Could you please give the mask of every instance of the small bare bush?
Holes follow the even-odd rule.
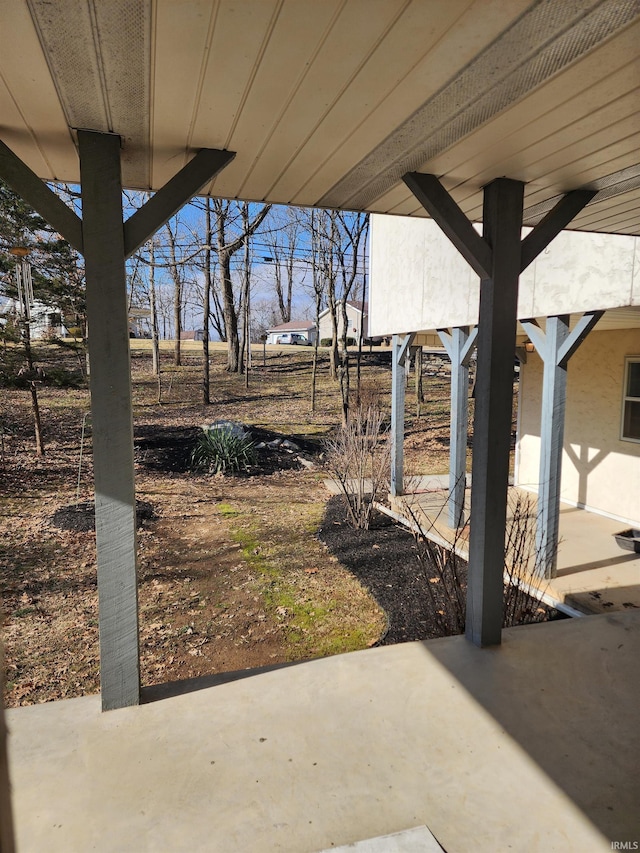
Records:
[[[540,582],[545,574],[535,542],[535,509],[531,499],[521,493],[510,497],[505,540],[503,612],[503,628],[545,620],[547,611],[541,601],[547,586]],[[438,626],[444,636],[464,633],[466,616],[467,561],[460,556],[463,544],[460,531],[454,531],[451,541],[444,541],[435,528],[436,519],[428,521],[426,528],[424,517],[418,517],[415,511],[407,507],[417,548],[417,555],[420,567],[429,580],[427,587]],[[445,504],[437,515],[444,512]]]
[[[388,489],[388,481],[390,462],[390,449],[382,411],[374,403],[366,406],[360,406],[352,416],[346,426],[342,426],[335,435],[326,442],[327,455],[326,466],[338,485],[344,502],[349,522],[357,529],[368,529],[375,502],[379,500]]]

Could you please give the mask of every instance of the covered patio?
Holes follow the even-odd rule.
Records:
[[[535,589],[540,590],[544,602],[571,616],[621,612],[640,608],[640,555],[620,548],[615,539],[624,527],[621,522],[570,504],[560,502],[559,541],[557,552],[557,570],[553,578],[538,577],[534,571],[535,550],[531,550],[527,582]],[[449,526],[448,505],[448,476],[426,476],[414,481],[404,494],[391,499],[391,508],[379,507],[410,529],[420,529],[429,539],[454,549],[463,560],[469,559],[469,525],[456,530]],[[508,493],[507,524],[511,521],[516,504],[526,507],[530,517],[532,541],[538,515],[536,494],[511,486]],[[464,500],[465,516],[469,516],[471,489],[466,487]]]
[[[445,851],[493,853],[510,849],[530,853],[611,850],[611,842],[637,839],[640,780],[637,758],[637,710],[640,704],[637,663],[640,646],[640,619],[636,611],[505,630],[501,647],[482,651],[460,637],[373,649],[259,673],[242,673],[150,690],[142,706],[100,714],[99,698],[94,696],[8,711],[18,850],[68,853],[72,850],[132,851],[281,851],[310,853],[426,825]],[[422,850],[426,847],[383,847],[376,850]]]
[[[9,711],[11,779],[19,850],[314,850],[426,824],[446,850],[595,850],[639,838],[637,707],[638,617],[630,612],[506,631],[501,645],[502,574],[519,276],[565,227],[626,235],[640,235],[640,8],[635,0],[520,0],[477,2],[466,0],[108,0],[13,0],[0,10],[0,175],[85,257],[91,374],[102,695]],[[475,428],[467,638],[371,650],[245,678],[136,707],[141,701],[139,659],[133,441],[126,278],[127,259],[193,195],[434,218],[481,280]],[[121,193],[126,187],[156,194],[125,222]],[[47,181],[79,184],[82,197],[73,207],[64,203]],[[7,816],[7,777],[0,786]]]

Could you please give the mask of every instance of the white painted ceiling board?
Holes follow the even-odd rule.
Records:
[[[368,153],[377,139],[382,140],[425,99],[435,91],[444,77],[434,73],[414,91],[406,82],[425,62],[425,57],[435,50],[468,5],[470,0],[459,0],[444,7],[432,5],[428,10],[423,0],[413,1],[399,16],[388,21],[388,28],[381,28],[379,41],[371,51],[370,57],[344,91],[340,91],[308,145],[304,146],[296,158],[291,179],[285,174],[273,191],[296,200],[317,198],[347,170],[356,164],[362,155]],[[377,128],[360,131],[365,122],[373,122]],[[356,9],[368,15],[368,7],[359,2]],[[302,175],[303,183],[297,186],[293,176]],[[317,149],[325,153],[324,158],[318,158]],[[447,73],[440,69],[440,75]]]
[[[425,164],[425,172],[430,167],[436,174],[460,173],[463,164],[467,164],[475,154],[494,148],[496,144],[509,144],[513,152],[523,150],[547,135],[552,127],[562,127],[574,120],[574,115],[583,115],[618,98],[622,94],[640,85],[640,69],[637,56],[637,46],[640,41],[640,23],[626,29],[622,34],[606,42],[603,46],[567,68],[530,93],[492,120]]]
[[[225,196],[312,204],[334,199],[338,205],[425,216],[400,179],[407,165],[437,174],[470,217],[482,216],[481,185],[499,175],[526,180],[526,205],[532,205],[640,163],[640,6],[636,0],[469,0],[101,0],[13,0],[0,6],[0,137],[43,177],[77,181],[78,165],[71,125],[116,132],[123,136],[123,178],[128,185],[144,188],[163,185],[201,146],[236,150],[236,160],[215,179],[209,191]],[[620,182],[623,199],[604,199],[575,221],[578,228],[640,231],[636,189]]]
[[[76,151],[45,60],[32,19],[26,5],[16,4],[11,27],[0,26],[0,79],[4,84],[0,97],[0,114],[3,127],[18,128],[23,123],[20,133],[27,134],[34,138],[43,127],[49,127],[56,142],[45,151],[34,142],[28,164],[40,175],[51,175],[58,177],[71,172],[77,161]]]
[[[203,0],[182,0],[178,3],[167,0],[158,0],[156,8],[153,67],[155,76],[151,86],[153,125],[150,132],[154,147],[151,174],[152,186],[161,186],[183,166],[187,159],[187,140],[196,105],[197,83],[200,77],[211,17],[216,13],[217,5]],[[223,147],[224,139],[220,136],[210,140],[209,147]]]
[[[283,5],[260,60],[259,68],[254,76],[243,107],[228,144],[229,149],[237,152],[236,160],[218,177],[215,190],[224,196],[240,193],[249,198],[258,197],[247,179],[266,142],[275,129],[291,98],[296,92],[308,69],[308,63],[325,39],[327,30],[332,24],[338,3],[332,2],[310,4],[306,2]]]
[[[356,76],[362,72],[382,37],[406,4],[406,0],[391,2],[387,0],[368,0],[368,14],[363,16],[363,5],[347,4],[339,7],[296,89],[292,94],[282,113],[274,123],[272,133],[266,142],[259,161],[250,175],[252,195],[269,196],[286,173],[297,175],[298,182],[304,181],[307,175],[298,168],[290,169],[300,151],[311,141],[319,148],[318,136],[324,120],[342,94],[349,91]],[[362,104],[355,104],[354,109],[360,109]]]

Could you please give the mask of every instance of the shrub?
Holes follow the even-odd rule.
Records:
[[[320,346],[325,347],[332,347],[332,338],[322,338],[319,343]],[[346,342],[347,346],[356,346],[356,339],[352,337],[347,337]]]
[[[247,469],[250,465],[255,464],[257,458],[254,444],[248,435],[241,435],[229,428],[205,430],[199,435],[191,456],[191,468],[196,471],[205,471],[211,474],[231,474]]]
[[[527,496],[509,495],[509,510],[506,529],[503,607],[503,627],[539,622],[547,618],[547,607],[541,602],[548,585],[539,582],[544,576],[544,570],[535,541],[535,512],[533,503]],[[464,633],[466,617],[467,562],[458,553],[467,546],[460,530],[454,530],[452,541],[447,541],[434,530],[437,518],[432,521],[418,516],[406,502],[405,509],[412,523],[412,530],[417,548],[417,556],[420,569],[431,580],[426,586],[440,630],[446,636]],[[538,583],[532,582],[532,578],[539,578]],[[445,504],[439,512],[444,512]]]
[[[326,441],[327,455],[326,466],[337,483],[346,508],[348,520],[356,529],[368,529],[375,503],[388,488],[388,475],[390,464],[390,449],[387,432],[383,427],[383,415],[378,405],[359,406],[347,425],[340,428],[336,436]]]

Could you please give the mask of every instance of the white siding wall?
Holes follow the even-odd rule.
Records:
[[[434,222],[430,220],[374,215],[371,226],[371,262],[369,311],[371,335],[384,335],[444,327],[477,324],[480,281]],[[640,238],[577,232],[562,232],[521,276],[518,315],[520,319],[591,310],[640,305]]]
[[[640,525],[640,444],[621,440],[620,436],[625,356],[640,356],[640,329],[591,332],[569,363],[561,499]],[[542,379],[542,364],[537,354],[531,354],[521,369],[520,402],[519,463],[515,483],[537,490],[539,472],[540,414]]]
[[[349,304],[347,308],[348,326],[347,337],[352,337],[358,340],[361,326],[361,312]],[[320,340],[332,337],[332,329],[330,313],[328,312],[320,317],[319,330],[319,336]],[[341,306],[338,306],[338,336],[340,336],[342,329],[342,311]]]

